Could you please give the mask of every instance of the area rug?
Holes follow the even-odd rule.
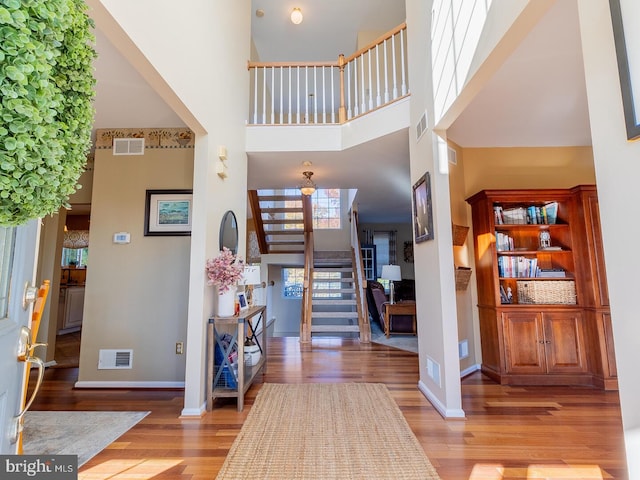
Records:
[[[23,437],[23,448],[24,454],[38,455],[43,454],[59,454],[78,455],[78,466],[82,465],[109,445],[151,412],[144,412],[102,411],[98,412],[88,411],[30,411],[25,414]]]
[[[330,480],[334,479],[419,480],[440,479],[385,385],[365,383],[327,384],[267,384],[262,386],[239,434],[232,446],[216,480],[247,479],[274,480]]]
[[[371,341],[375,343],[416,353],[418,353],[418,337],[414,335],[398,334],[391,334],[388,339],[377,322],[373,321],[371,324]]]

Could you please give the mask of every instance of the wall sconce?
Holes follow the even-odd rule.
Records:
[[[311,195],[315,192],[316,188],[315,183],[310,179],[314,172],[308,171],[303,171],[303,175],[306,179],[303,184],[299,188],[303,195]]]
[[[303,16],[300,8],[296,7],[294,7],[290,15],[291,22],[296,25],[300,24],[303,20]]]

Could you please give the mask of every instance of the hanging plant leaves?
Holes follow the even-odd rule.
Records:
[[[87,7],[83,0],[0,0],[0,226],[20,225],[31,219],[57,212],[80,186],[78,180],[84,169],[91,144],[91,129],[93,124],[94,110],[92,102],[95,94],[95,80],[93,72],[93,61],[96,56],[94,45],[93,22],[86,12]]]

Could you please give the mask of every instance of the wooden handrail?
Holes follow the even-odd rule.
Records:
[[[336,62],[271,62],[259,62],[247,61],[247,69],[255,68],[284,67],[338,67],[340,63]]]
[[[311,343],[312,302],[313,265],[314,261],[313,256],[314,248],[313,231],[304,233],[305,242],[304,265],[304,275],[302,301],[301,321],[300,328],[300,343]]]
[[[355,267],[354,278],[359,327],[361,343],[369,343],[371,340],[371,330],[369,322],[368,312],[366,306],[366,297],[365,293],[366,285],[366,280],[364,277],[364,268],[358,235],[358,227],[357,212],[351,211],[351,238],[352,262]]]
[[[259,249],[261,254],[265,254],[269,253],[264,226],[258,194],[257,190],[249,190],[248,193],[250,205],[254,221]]]
[[[382,43],[386,40],[397,34],[401,31],[406,28],[406,22],[383,34],[379,37],[373,41],[368,44],[367,46],[363,47],[345,59],[345,63],[347,63],[358,57],[369,50]]]

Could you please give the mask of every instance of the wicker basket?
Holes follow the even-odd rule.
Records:
[[[573,280],[551,281],[545,281],[541,280],[535,281],[519,281],[516,282],[517,286],[517,291],[518,303],[523,304],[577,304],[576,297],[575,283]]]

